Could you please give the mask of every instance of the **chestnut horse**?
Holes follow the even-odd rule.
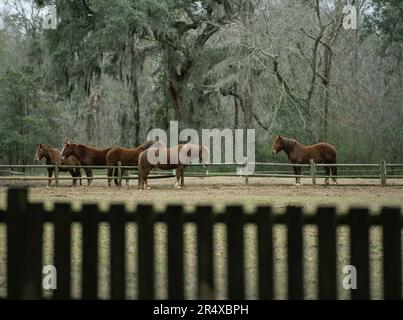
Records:
[[[333,145],[326,143],[320,143],[309,146],[305,146],[294,139],[289,139],[279,135],[276,138],[272,147],[272,153],[276,154],[282,150],[286,153],[290,162],[294,164],[309,164],[312,158],[316,164],[337,164],[337,153],[336,149]],[[324,167],[327,177],[331,174],[333,181],[337,184],[336,178],[337,174],[337,169],[336,165],[331,167]],[[293,167],[294,171],[296,175],[301,175],[301,167]],[[297,176],[295,185],[300,185],[300,178]],[[325,184],[329,184],[329,178],[325,178]]]
[[[112,147],[105,149],[95,149],[95,148],[79,144],[71,143],[71,140],[65,140],[64,147],[62,151],[61,156],[62,161],[68,157],[72,155],[76,157],[80,162],[84,166],[106,166],[106,155],[112,148]],[[87,177],[93,177],[92,168],[84,168]],[[91,186],[92,179],[88,179],[88,186]]]
[[[175,180],[175,188],[180,189],[182,184],[180,182],[183,175],[184,169],[192,160],[198,158],[206,167],[209,163],[209,154],[208,150],[205,146],[193,144],[180,144],[172,148],[160,147],[152,147],[142,152],[139,158],[139,173],[138,171],[139,185],[139,189],[150,189],[147,182],[147,178],[149,174],[154,167],[164,170],[176,169]]]
[[[140,153],[149,148],[156,142],[153,141],[144,143],[136,148],[132,148],[114,147],[108,152],[106,156],[106,160],[107,166],[116,166],[120,160],[122,166],[137,166]],[[114,181],[116,186],[121,186],[116,178],[117,171],[115,168],[115,177]],[[108,177],[111,177],[113,173],[113,169],[108,168],[107,173]],[[124,176],[129,176],[129,170],[124,168],[123,172]],[[108,186],[112,185],[111,184],[111,179],[108,179]],[[126,179],[126,186],[130,185],[129,184],[129,179]]]
[[[61,159],[60,152],[58,149],[54,148],[47,144],[36,144],[36,150],[35,154],[34,161],[39,161],[45,157],[47,165],[54,165],[56,164],[64,166],[81,166],[79,161],[75,156],[70,156],[63,161]],[[72,177],[81,177],[81,172],[80,168],[59,168],[59,171],[69,171]],[[48,187],[51,186],[51,179],[53,174],[54,168],[47,168],[49,180],[48,181]],[[76,186],[77,180],[73,179],[72,187]],[[80,183],[80,187],[82,185],[82,181],[83,180],[79,179]]]

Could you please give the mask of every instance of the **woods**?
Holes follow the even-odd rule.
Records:
[[[0,161],[4,163],[26,164],[32,162],[36,143],[48,143],[61,148],[64,137],[101,148],[116,145],[132,148],[144,142],[148,131],[153,128],[167,129],[170,120],[178,120],[181,128],[256,128],[256,161],[270,161],[273,138],[279,133],[307,144],[326,142],[337,145],[339,162],[368,163],[386,159],[390,162],[403,162],[403,3],[399,0],[284,0],[280,1],[248,0],[54,0],[7,0],[1,7],[0,39]],[[57,29],[43,30],[41,10],[48,4],[55,4],[57,9]],[[347,13],[343,9],[349,3],[357,8],[357,29],[345,29],[342,24]]]

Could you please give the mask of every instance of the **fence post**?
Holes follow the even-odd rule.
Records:
[[[312,180],[312,185],[315,186],[316,186],[316,165],[313,159],[310,159],[310,172]]]
[[[118,161],[118,186],[121,187],[122,185],[122,174],[121,161]]]
[[[58,187],[59,187],[59,165],[57,162],[55,165],[55,186]]]
[[[244,160],[244,174],[245,180],[245,184],[247,187],[249,183],[249,179],[247,171],[248,163],[248,158],[245,157]]]
[[[381,184],[382,186],[386,185],[387,177],[387,170],[386,161],[384,160],[382,160],[380,164],[380,174]]]

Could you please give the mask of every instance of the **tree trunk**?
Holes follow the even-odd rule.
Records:
[[[140,62],[136,53],[134,45],[134,38],[130,45],[130,54],[131,60],[130,73],[131,99],[131,105],[133,113],[134,131],[134,139],[130,141],[130,144],[135,144],[133,145],[138,147],[140,139],[139,134],[140,136],[140,103],[138,89],[138,78],[137,80],[138,72],[138,67]]]

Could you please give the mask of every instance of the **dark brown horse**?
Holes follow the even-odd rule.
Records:
[[[272,147],[272,153],[276,154],[282,150],[286,153],[290,162],[294,164],[309,164],[312,158],[316,164],[337,164],[337,153],[336,149],[333,145],[326,143],[320,143],[309,146],[305,146],[294,139],[289,139],[279,135],[276,138]],[[337,174],[337,167],[335,166],[324,168],[327,176],[331,174],[333,181],[337,184],[336,178]],[[293,167],[294,171],[296,175],[301,175],[301,167]],[[296,178],[296,185],[300,185],[300,178]],[[325,184],[329,184],[329,178],[325,178]]]
[[[56,165],[56,164],[64,166],[80,166],[80,162],[76,157],[72,156],[67,157],[64,161],[61,160],[60,152],[58,149],[54,148],[47,144],[36,144],[36,150],[34,160],[39,161],[45,157],[47,165]],[[80,168],[59,168],[59,171],[69,171],[72,177],[81,177],[81,172]],[[48,187],[51,186],[51,179],[53,174],[54,168],[47,168],[49,180],[48,181]],[[77,180],[73,179],[72,186],[76,186]],[[79,179],[80,187],[82,184],[81,178]]]
[[[183,175],[184,168],[189,164],[192,159],[199,158],[205,166],[209,164],[209,154],[208,150],[205,146],[193,144],[180,144],[172,148],[160,147],[152,147],[142,152],[139,158],[139,189],[150,189],[147,182],[147,178],[152,169],[156,167],[163,170],[167,170],[176,169],[175,182],[175,188],[180,189],[182,184],[180,182]]]
[[[68,157],[72,155],[76,157],[80,162],[84,166],[106,166],[106,155],[112,148],[112,147],[105,149],[95,149],[95,148],[79,144],[74,144],[69,140],[65,140],[64,147],[61,154],[61,159],[63,160]],[[92,168],[84,168],[87,177],[93,177]],[[88,179],[88,185],[90,187],[92,179]]]
[[[136,148],[130,148],[114,147],[108,152],[106,156],[106,160],[107,166],[117,166],[120,160],[122,166],[137,166],[138,164],[139,155],[145,150],[151,147],[155,142],[153,141],[144,143]],[[107,173],[108,177],[111,177],[113,173],[113,169],[108,168]],[[114,181],[116,186],[121,186],[116,178],[117,169],[115,172],[115,177]],[[123,172],[123,176],[128,176],[130,171],[126,168]],[[111,184],[111,179],[108,179],[108,186],[112,185]],[[129,184],[129,179],[126,179],[126,186],[130,185]]]

